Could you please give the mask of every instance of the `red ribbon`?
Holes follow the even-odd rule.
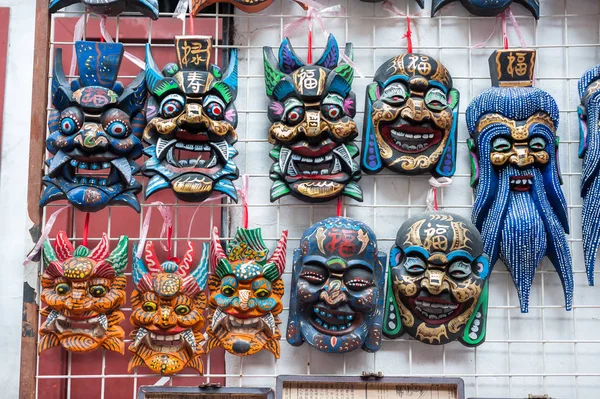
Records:
[[[86,215],[84,226],[83,236],[82,241],[82,245],[85,247],[87,247],[88,243],[88,235],[89,227],[90,215],[89,211]]]
[[[341,217],[342,216],[343,200],[341,196],[339,198],[338,196],[337,209],[337,217]]]

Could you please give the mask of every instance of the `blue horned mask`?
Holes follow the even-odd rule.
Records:
[[[42,180],[45,186],[40,203],[41,207],[51,202],[65,199],[81,211],[95,212],[108,205],[119,204],[130,206],[139,212],[140,207],[136,194],[141,191],[141,184],[133,177],[140,167],[133,161],[142,155],[143,145],[138,138],[143,130],[145,119],[143,112],[146,96],[144,73],[140,73],[129,86],[125,87],[116,80],[124,51],[121,43],[104,43],[79,41],[75,46],[80,77],[69,84],[65,76],[62,65],[62,49],[56,49],[52,85],[52,103],[55,107],[50,113],[48,124],[50,134],[46,141],[47,150],[54,156],[46,161],[49,170]]]
[[[238,86],[237,50],[231,49],[228,68],[223,74],[218,66],[211,64],[212,54],[212,41],[211,37],[189,36],[175,37],[178,63],[168,63],[161,71],[153,60],[149,44],[146,48],[146,81],[151,95],[147,107],[148,124],[142,138],[151,145],[143,151],[150,158],[143,164],[142,173],[150,178],[145,191],[146,198],[159,191],[170,187],[179,200],[191,202],[202,202],[215,191],[224,193],[237,202],[237,193],[232,181],[238,178],[239,172],[233,159],[238,153],[232,145],[237,141],[237,111],[234,104]]]
[[[378,251],[376,237],[373,231],[363,223],[350,218],[338,217],[331,217],[313,225],[304,232],[300,242],[300,248],[295,250],[287,331],[287,340],[291,345],[300,346],[305,341],[322,352],[344,353],[360,348],[369,352],[377,351],[381,344],[385,273],[383,268],[386,260],[386,255]]]
[[[579,157],[584,159],[581,180],[581,195],[583,199],[582,216],[584,258],[589,284],[594,285],[594,278],[595,260],[600,242],[600,180],[598,176],[600,164],[600,126],[599,122],[600,112],[600,66],[596,66],[585,73],[579,81],[579,93],[581,101],[578,111],[580,126],[580,136]]]
[[[138,12],[145,16],[155,20],[158,19],[159,11],[158,0],[50,0],[49,5],[50,12],[53,13],[61,9],[77,3],[82,3],[86,9],[95,14],[101,15],[114,16],[118,15],[124,12]]]
[[[495,86],[476,97],[468,107],[466,112],[467,124],[471,138],[468,142],[472,158],[472,185],[475,190],[475,201],[471,218],[481,232],[485,251],[489,256],[492,267],[499,258],[505,263],[517,288],[522,312],[528,312],[529,295],[535,272],[544,256],[548,257],[556,269],[563,285],[567,310],[571,310],[573,289],[572,260],[565,234],[569,231],[566,202],[561,187],[561,180],[557,154],[559,141],[556,135],[559,119],[559,113],[555,100],[545,91],[531,87],[533,76],[535,54],[534,50],[505,50],[495,52],[490,59],[493,82]]]
[[[271,47],[263,47],[266,91],[270,101],[267,114],[272,124],[269,130],[269,141],[276,146],[269,154],[274,161],[269,177],[274,181],[271,191],[271,203],[288,194],[307,202],[323,202],[345,195],[362,202],[362,190],[357,182],[360,178],[360,168],[353,159],[358,155],[358,148],[354,142],[359,133],[353,118],[356,114],[355,95],[351,90],[354,72],[349,64],[338,64],[340,56],[338,44],[331,34],[321,58],[314,64],[307,65],[296,55],[287,37],[283,40],[276,58]],[[352,45],[347,43],[346,52],[351,58]]]
[[[436,176],[450,177],[454,174],[456,166],[456,141],[459,101],[459,92],[453,88],[452,79],[447,69],[435,59],[427,55],[411,53],[397,56],[388,60],[378,68],[373,81],[367,88],[364,127],[364,136],[362,141],[361,166],[363,171],[371,174],[380,172],[384,167],[396,173],[415,175],[429,172]]]
[[[529,10],[537,20],[539,17],[539,11],[540,7],[539,0],[460,0],[461,4],[472,14],[480,16],[495,16],[507,9],[512,4],[520,4]],[[457,0],[433,0],[432,7],[432,16],[434,16],[440,9]]]

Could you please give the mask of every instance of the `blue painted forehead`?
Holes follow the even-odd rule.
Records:
[[[314,224],[304,231],[301,241],[304,241],[310,238],[318,228],[323,227],[327,229],[335,227],[347,229],[357,231],[361,229],[366,233],[370,241],[376,242],[376,236],[372,229],[364,223],[360,221],[351,218],[341,217],[330,217]]]
[[[467,128],[472,136],[476,133],[476,126],[479,119],[484,115],[490,113],[497,113],[513,120],[525,120],[537,112],[546,112],[552,119],[555,127],[558,127],[559,119],[559,111],[555,100],[550,94],[543,90],[531,87],[492,87],[479,95],[470,103],[466,111]]]
[[[598,65],[586,71],[580,79],[578,83],[578,87],[579,97],[581,98],[584,96],[585,92],[590,84],[599,78],[600,78],[600,65]]]

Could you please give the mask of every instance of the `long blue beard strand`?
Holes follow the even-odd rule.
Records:
[[[591,184],[584,196],[582,209],[583,245],[586,271],[589,285],[594,285],[594,278],[595,260],[600,244],[600,179],[597,178],[592,180]]]
[[[502,226],[502,233],[500,241],[500,257],[507,267],[516,286],[520,302],[521,312],[527,313],[528,309],[530,292],[536,270],[547,250],[546,237],[546,231],[541,216],[536,208],[535,204],[530,192],[523,192],[511,191],[510,198],[504,222]]]
[[[548,236],[547,238],[548,248],[546,254],[552,263],[561,281],[565,298],[565,304],[566,310],[572,310],[573,292],[573,282],[572,259],[563,224],[555,212],[556,206],[554,208],[546,194],[546,190],[542,180],[541,174],[537,169],[533,169],[534,183],[532,189],[534,201],[543,219]]]
[[[480,229],[484,246],[484,251],[490,258],[490,268],[492,270],[499,257],[500,240],[499,239],[502,226],[502,222],[505,218],[510,192],[509,175],[505,168],[501,172],[495,199],[491,204],[489,210],[483,219],[483,223]],[[481,191],[476,194],[481,195]]]

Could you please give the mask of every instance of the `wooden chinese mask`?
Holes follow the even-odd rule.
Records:
[[[41,278],[42,291],[40,300],[47,306],[39,312],[47,318],[40,328],[40,338],[38,349],[39,353],[58,345],[72,352],[89,352],[98,348],[102,348],[124,354],[124,331],[119,325],[125,316],[119,309],[125,301],[126,278],[124,274],[128,259],[128,239],[125,235],[121,237],[115,249],[109,253],[110,248],[108,237],[104,234],[99,244],[91,250],[82,245],[74,248],[64,231],[59,231],[53,244],[46,240],[43,247],[44,266]]]
[[[372,230],[363,223],[350,218],[338,217],[331,217],[313,225],[306,230],[301,238],[300,247],[294,251],[294,262],[287,334],[287,340],[291,345],[300,346],[305,341],[319,350],[334,353],[344,353],[360,348],[369,352],[377,351],[381,344],[381,334],[383,314],[385,272],[384,274],[385,254],[378,252],[376,237]]]
[[[247,13],[254,13],[259,12],[263,10],[272,4],[273,0],[192,0],[192,15],[196,15],[199,11],[207,7],[217,3],[227,3],[231,4],[240,10]]]
[[[238,178],[239,172],[233,159],[238,153],[231,144],[236,142],[237,111],[234,104],[237,93],[238,78],[237,69],[237,50],[231,49],[228,68],[224,73],[215,65],[210,63],[212,55],[212,38],[197,36],[182,36],[174,38],[177,52],[177,64],[169,63],[161,71],[153,60],[149,43],[146,47],[146,80],[151,96],[146,110],[148,122],[142,138],[151,145],[143,151],[150,157],[143,165],[142,173],[150,178],[145,191],[146,198],[158,191],[170,187],[178,199],[190,202],[202,202],[215,191],[222,192],[237,202],[237,193],[232,181]]]
[[[456,142],[459,101],[459,92],[452,87],[452,79],[446,68],[436,60],[427,55],[410,53],[401,55],[388,60],[378,68],[373,81],[367,88],[361,161],[361,168],[367,173],[379,173],[384,167],[400,174],[421,174],[429,172],[436,176],[450,177],[454,174],[456,165]]]
[[[158,19],[159,9],[158,4],[158,0],[50,0],[49,7],[50,12],[53,13],[61,9],[77,3],[81,3],[91,12],[99,15],[116,16],[124,12],[138,12],[145,16],[155,20]]]
[[[270,176],[274,183],[271,189],[271,203],[288,194],[307,202],[325,202],[343,194],[362,202],[362,190],[357,182],[360,178],[360,168],[353,160],[358,154],[358,149],[354,141],[358,134],[357,127],[353,119],[355,115],[355,96],[351,89],[354,71],[349,64],[337,65],[340,56],[338,44],[331,34],[321,58],[315,64],[307,65],[296,55],[287,37],[283,40],[278,53],[278,61],[270,47],[264,47],[264,60],[266,92],[271,101],[268,107],[268,116],[272,124],[269,130],[269,141],[275,145],[270,155],[274,161]],[[346,54],[351,55],[352,47],[350,43],[346,47]]]
[[[502,260],[510,272],[518,292],[522,312],[528,312],[529,295],[535,272],[546,254],[557,271],[564,288],[566,309],[570,310],[572,304],[573,282],[571,255],[565,234],[569,232],[567,206],[561,186],[560,169],[558,163],[558,139],[556,132],[559,120],[559,110],[551,94],[532,86],[535,55],[535,50],[518,49],[495,51],[490,58],[493,87],[483,92],[473,100],[466,110],[467,125],[471,138],[468,142],[472,159],[472,185],[475,191],[475,200],[472,213],[473,222],[481,232],[485,253],[489,255],[492,268],[498,259]]]
[[[140,169],[134,160],[141,156],[143,148],[142,142],[135,136],[141,134],[145,121],[143,110],[146,94],[143,71],[139,74],[129,86],[125,87],[116,80],[124,51],[121,43],[75,42],[75,48],[80,77],[69,84],[62,67],[62,49],[56,49],[54,60],[54,69],[52,85],[52,108],[48,120],[49,136],[46,140],[47,150],[54,156],[47,160],[48,170],[43,179],[44,189],[40,202],[41,207],[51,202],[65,199],[80,211],[95,212],[109,205],[120,204],[129,206],[139,212],[140,207],[136,194],[141,191],[141,184],[133,177]]]
[[[284,285],[281,276],[285,268],[286,257],[287,231],[283,231],[274,253],[269,257],[269,250],[263,241],[260,229],[249,229],[239,228],[224,252],[219,240],[218,231],[215,226],[211,243],[210,258],[212,269],[208,284],[210,293],[209,305],[211,309],[209,319],[207,352],[216,347],[222,347],[231,354],[242,356],[252,355],[264,349],[272,353],[278,359],[280,355],[280,342],[281,334],[277,325],[281,323],[279,316],[283,308],[281,301],[284,291]]]
[[[506,9],[512,4],[520,4],[528,9],[537,20],[539,17],[539,9],[540,7],[539,0],[460,0],[461,4],[472,14],[480,16],[494,16],[499,14]],[[432,0],[432,16],[443,7],[458,0]]]
[[[467,346],[477,346],[485,340],[487,313],[489,264],[488,257],[483,251],[483,244],[477,228],[463,217],[447,212],[426,212],[413,217],[404,222],[397,234],[396,241],[390,253],[386,307],[384,322],[384,334],[391,339],[406,333],[424,343],[438,345],[457,340]]]
[[[203,245],[200,263],[193,270],[194,247],[189,241],[186,253],[181,261],[174,259],[160,263],[156,255],[153,242],[147,242],[141,259],[136,257],[133,266],[133,279],[135,288],[131,295],[132,311],[130,321],[135,328],[131,333],[132,343],[128,348],[133,354],[128,366],[129,373],[136,367],[144,365],[154,372],[168,375],[176,373],[187,367],[203,372],[201,357],[204,353],[202,346],[204,340],[203,329],[205,322],[202,314],[206,307],[206,295],[203,291],[206,285],[208,269],[207,257],[208,245]]]
[[[581,103],[578,108],[580,132],[579,157],[583,159],[583,165],[581,183],[581,196],[583,200],[582,212],[583,242],[583,248],[588,281],[590,285],[594,284],[595,259],[600,245],[600,220],[598,216],[600,211],[600,181],[598,174],[598,167],[600,160],[600,66],[595,66],[584,73],[579,82],[579,95],[581,99]]]

